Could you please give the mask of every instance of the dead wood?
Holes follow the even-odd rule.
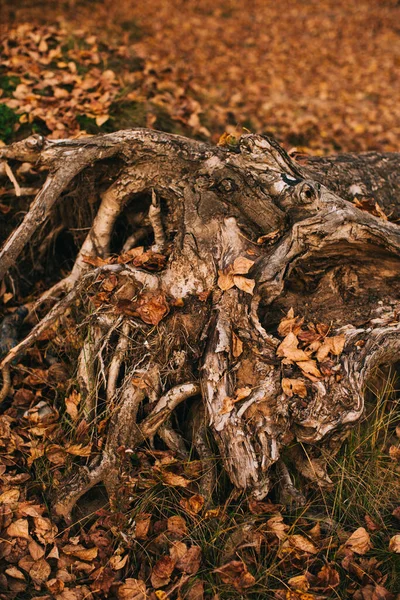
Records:
[[[140,128],[101,136],[53,142],[36,136],[0,149],[0,159],[35,163],[48,169],[47,179],[19,227],[5,242],[0,254],[0,279],[13,269],[40,225],[47,220],[56,203],[66,202],[65,193],[76,175],[97,164],[118,165],[118,173],[100,195],[99,208],[70,274],[35,302],[35,311],[44,299],[57,301],[28,335],[3,358],[3,397],[10,389],[9,367],[79,298],[82,319],[87,319],[88,333],[78,360],[78,377],[87,422],[95,423],[99,416],[99,402],[106,402],[110,412],[108,438],[101,457],[78,473],[69,489],[55,500],[55,512],[68,519],[75,502],[91,487],[103,481],[113,502],[118,494],[121,448],[131,450],[157,434],[175,452],[185,455],[185,442],[170,418],[177,405],[193,396],[201,396],[206,421],[216,441],[226,470],[234,486],[262,499],[276,479],[286,495],[302,501],[281,454],[295,440],[308,448],[303,457],[298,451],[293,462],[304,476],[324,482],[324,452],[336,449],[350,429],[363,415],[365,386],[378,365],[397,363],[400,351],[400,294],[399,155],[366,155],[293,161],[276,142],[264,136],[245,134],[235,144],[216,147],[175,136]],[[141,205],[137,209],[136,229],[119,242],[120,258],[112,258],[116,221],[145,194],[150,198],[145,215]],[[192,444],[207,458],[203,418],[192,427]],[[214,484],[205,469],[206,486],[210,494]],[[143,238],[145,249],[128,251]],[[134,262],[145,251],[150,261]],[[88,202],[83,188],[80,202]]]

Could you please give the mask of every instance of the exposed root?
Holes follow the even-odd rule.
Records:
[[[154,234],[154,240],[153,251],[162,253],[165,247],[166,242],[164,230],[162,222],[161,213],[161,208],[160,203],[157,197],[155,190],[153,188],[152,193],[152,202],[149,209],[149,218]]]
[[[279,460],[276,464],[276,471],[278,479],[279,501],[285,505],[295,504],[297,506],[302,506],[306,504],[306,500],[304,496],[294,485],[288,469],[283,460]]]
[[[110,403],[114,398],[116,391],[117,382],[121,366],[127,354],[129,343],[129,332],[131,327],[128,321],[123,323],[122,328],[116,348],[111,361],[108,373],[106,392],[106,397],[107,403]]]
[[[3,381],[1,390],[0,391],[0,406],[2,403],[7,397],[11,389],[11,381],[10,366],[11,365],[7,364],[3,366],[2,371],[2,377]]]
[[[158,428],[158,435],[164,442],[169,449],[176,454],[177,457],[183,460],[188,460],[189,455],[182,437],[173,427],[171,422],[171,418],[169,418]]]
[[[121,400],[111,420],[106,446],[101,459],[91,464],[89,468],[83,467],[62,490],[54,502],[53,509],[56,514],[63,517],[67,522],[71,522],[71,513],[77,501],[95,485],[101,482],[105,484],[111,503],[114,503],[119,483],[119,467],[117,450],[120,448],[133,449],[150,437],[155,435],[158,429],[169,417],[174,409],[183,401],[192,396],[197,395],[200,391],[199,385],[195,383],[186,383],[176,386],[160,398],[153,410],[141,423],[137,425],[137,412],[140,404],[145,397],[144,391],[136,388],[128,381],[121,393]]]

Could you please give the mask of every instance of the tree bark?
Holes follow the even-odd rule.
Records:
[[[178,405],[194,395],[202,400],[195,412],[206,417],[193,419],[191,438],[201,457],[205,455],[205,422],[214,436],[231,483],[258,498],[264,497],[278,478],[285,483],[283,492],[301,502],[301,495],[291,483],[290,469],[298,469],[302,475],[323,484],[329,481],[324,469],[324,451],[334,452],[352,426],[363,416],[365,384],[379,365],[397,363],[400,351],[399,296],[400,229],[399,225],[400,155],[349,155],[296,162],[272,139],[257,135],[243,135],[236,144],[214,147],[180,137],[148,130],[137,129],[76,140],[51,141],[35,136],[0,150],[2,160],[32,162],[48,168],[48,178],[19,227],[5,242],[0,255],[0,279],[14,266],[38,227],[45,221],[79,173],[100,163],[118,174],[102,193],[98,211],[70,274],[37,300],[34,310],[48,300],[57,301],[32,331],[3,358],[3,398],[10,390],[10,367],[79,296],[83,318],[88,318],[90,300],[109,281],[107,301],[89,316],[91,330],[79,357],[78,378],[88,422],[99,418],[99,401],[104,399],[114,408],[103,456],[77,473],[72,484],[54,502],[54,511],[68,519],[75,502],[92,486],[103,480],[113,503],[117,497],[121,465],[119,448],[133,449],[158,433],[164,444],[184,456],[185,444],[169,418]],[[135,211],[135,202],[141,193],[151,196],[145,215],[138,202],[136,230],[120,242],[121,257],[112,259],[110,249],[117,219],[127,210]],[[134,262],[135,250],[127,259],[126,252],[143,237],[148,260]],[[101,351],[114,338],[114,350],[104,358]],[[204,470],[204,481],[211,491],[210,471]],[[295,440],[303,446],[291,451]],[[87,201],[82,187],[81,202]],[[291,468],[284,464],[289,455]]]

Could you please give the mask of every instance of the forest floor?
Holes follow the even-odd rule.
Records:
[[[386,372],[383,384],[371,390],[366,419],[353,431],[339,455],[331,458],[329,486],[316,489],[309,485],[306,507],[294,510],[281,506],[274,497],[263,503],[235,497],[222,475],[210,509],[197,488],[199,460],[182,463],[165,450],[143,447],[133,458],[136,492],[128,513],[112,513],[102,496],[86,498],[90,511],[77,512],[72,526],[53,520],[47,501],[68,472],[98,451],[106,422],[99,422],[95,446],[79,409],[80,396],[65,348],[75,357],[80,341],[72,328],[62,341],[55,331],[31,350],[27,367],[23,360],[13,371],[14,394],[0,408],[0,599],[88,600],[107,597],[122,600],[192,600],[237,598],[395,600],[400,589],[400,477],[398,374]],[[152,0],[46,2],[1,1],[0,144],[20,139],[35,131],[55,139],[141,126],[150,127],[216,143],[222,134],[248,131],[273,135],[289,152],[315,155],[373,150],[400,151],[400,4],[394,0],[349,2],[345,0],[294,1],[248,0]],[[2,239],[15,227],[31,198],[11,198],[11,181],[0,188],[0,226]],[[27,284],[13,286],[12,280],[0,286],[0,320],[27,301]],[[30,278],[38,291],[43,279],[55,277],[47,253],[32,260]],[[26,188],[41,175],[23,168],[15,173]]]

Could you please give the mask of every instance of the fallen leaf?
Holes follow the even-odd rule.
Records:
[[[111,557],[109,561],[110,567],[114,570],[120,570],[125,567],[129,558],[128,554],[123,555],[123,556],[116,554]]]
[[[176,516],[172,516],[168,518],[167,523],[167,530],[172,533],[182,538],[187,532],[187,528],[185,520],[181,516],[177,515]]]
[[[7,530],[7,534],[12,538],[16,537],[20,537],[29,540],[32,538],[29,534],[29,525],[27,519],[18,519],[10,524]]]
[[[390,540],[389,545],[389,549],[391,552],[400,553],[400,534],[395,534]]]
[[[355,531],[354,531],[345,543],[343,547],[350,549],[355,553],[361,555],[366,554],[372,547],[372,546],[369,534],[364,527],[360,527]]]
[[[181,571],[185,573],[191,574],[195,574],[199,570],[201,562],[201,548],[198,546],[191,546],[184,555],[179,558],[176,563],[176,568]]]
[[[302,398],[307,398],[307,389],[304,381],[300,379],[295,379],[283,378],[281,382],[282,388],[284,392],[288,397],[292,397],[293,395],[297,395]]]
[[[78,408],[81,401],[81,394],[74,390],[70,394],[65,400],[66,412],[69,414],[73,421],[77,421],[79,414]]]
[[[51,568],[48,562],[43,558],[37,560],[29,571],[29,575],[35,584],[40,584],[48,580],[51,572]]]
[[[242,561],[232,561],[213,571],[221,576],[221,578],[224,583],[231,585],[238,591],[241,592],[251,587],[255,584],[255,578],[248,570],[246,564]]]
[[[70,555],[85,561],[90,561],[94,560],[97,556],[98,552],[98,547],[89,548],[89,549],[79,544],[76,545],[72,544],[67,544],[62,547],[63,554]]]
[[[154,588],[158,588],[166,586],[170,582],[170,578],[173,570],[175,566],[175,561],[169,556],[163,556],[157,561],[152,570],[151,577],[151,582]]]
[[[315,361],[310,359],[311,360],[300,361],[302,362],[296,362],[296,363],[300,368],[305,375],[310,378],[313,377],[317,378],[321,378],[322,376],[321,372],[319,370]]]
[[[294,362],[301,361],[309,361],[309,355],[302,350],[298,348],[299,341],[295,334],[290,331],[278,347],[276,352],[278,357],[283,357],[289,360]]]
[[[129,578],[118,588],[117,594],[119,600],[147,600],[148,598],[145,581]]]
[[[140,540],[146,539],[149,529],[151,521],[151,513],[141,513],[136,516],[135,523],[136,521],[135,530],[135,537]]]
[[[169,485],[173,487],[186,487],[190,484],[189,480],[179,475],[177,475],[171,472],[166,471],[162,473],[162,478],[165,484]]]
[[[239,257],[234,260],[232,272],[235,275],[244,275],[248,273],[254,264],[254,261],[250,260],[245,257]]]
[[[255,280],[251,279],[249,279],[240,275],[234,275],[233,277],[233,281],[236,287],[242,291],[244,291],[244,292],[252,295],[254,290],[255,284]]]
[[[205,502],[205,498],[200,494],[196,494],[187,499],[186,498],[180,499],[180,505],[188,512],[192,514],[197,514],[201,511],[204,506]]]

